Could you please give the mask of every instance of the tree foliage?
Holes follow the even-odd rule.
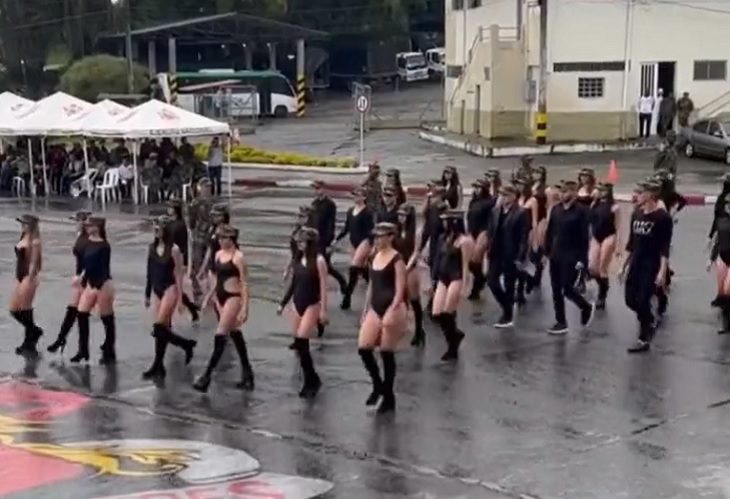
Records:
[[[65,92],[91,102],[95,102],[100,93],[115,93],[122,94],[127,92],[126,59],[105,55],[96,55],[81,59],[72,64],[62,76],[60,82],[59,89]],[[149,84],[145,68],[135,64],[134,71],[134,84],[136,92],[144,92]]]

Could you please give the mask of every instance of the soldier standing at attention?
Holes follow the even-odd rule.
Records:
[[[684,92],[682,97],[677,101],[677,110],[678,122],[680,127],[685,127],[689,126],[689,119],[691,115],[694,110],[694,104],[690,97],[688,92]]]
[[[380,167],[378,163],[374,162],[369,165],[368,176],[362,185],[366,194],[366,204],[373,213],[378,213],[382,207],[382,186],[379,178],[380,176]]]
[[[192,245],[192,256],[190,277],[193,290],[193,298],[195,302],[199,307],[203,294],[201,285],[197,277],[202,267],[211,234],[212,225],[213,226],[210,215],[212,208],[211,181],[207,178],[201,178],[196,185],[197,195],[192,201],[189,207],[189,222],[193,240]]]

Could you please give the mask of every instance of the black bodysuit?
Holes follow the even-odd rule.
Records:
[[[158,299],[162,299],[165,292],[169,287],[175,284],[175,263],[170,249],[165,248],[163,255],[159,255],[157,248],[157,243],[153,243],[149,249],[147,267],[147,282],[145,292],[145,297],[149,299],[153,291]]]
[[[374,269],[373,265],[370,266],[371,292],[371,309],[382,319],[387,310],[391,305],[395,296],[396,290],[396,274],[395,267],[396,263],[402,259],[401,254],[397,253],[385,267],[379,270]]]
[[[384,222],[393,224],[399,227],[398,214],[399,208],[395,205],[391,210],[384,205],[383,208],[378,211],[376,223],[380,223]]]
[[[72,249],[72,252],[75,259],[75,275],[79,276],[82,272],[82,259],[85,246],[87,244],[88,240],[87,236],[82,233],[77,238]]]
[[[444,241],[439,250],[438,265],[436,275],[437,280],[447,286],[453,282],[463,279],[463,265],[461,248],[457,248],[451,243]]]
[[[29,275],[30,259],[28,247],[21,247],[15,246],[16,263],[15,276],[17,281],[20,282]]]
[[[613,210],[614,204],[606,201],[598,201],[591,207],[590,222],[591,231],[594,238],[598,243],[602,243],[607,238],[616,234],[615,223],[615,214]]]
[[[345,225],[342,230],[335,240],[339,241],[349,233],[350,238],[350,242],[353,248],[357,248],[362,242],[371,238],[371,232],[374,226],[373,215],[369,208],[364,207],[355,215],[354,208],[350,208],[347,213],[346,218]]]
[[[188,266],[188,234],[187,227],[184,220],[174,220],[170,225],[174,244],[178,246],[182,254],[183,260],[183,265]]]
[[[726,265],[730,265],[730,216],[725,215],[717,218],[715,224],[716,226],[717,238],[715,242],[711,256],[712,261],[719,257]]]
[[[321,297],[320,292],[320,279],[319,272],[316,261],[312,262],[307,262],[307,266],[302,264],[301,257],[294,262],[293,269],[293,301],[295,309],[298,315],[302,316],[309,307],[320,302]]]
[[[240,278],[240,272],[232,260],[225,262],[221,262],[216,259],[215,262],[214,271],[216,275],[216,287],[215,292],[219,305],[222,307],[229,298],[241,296],[240,292],[230,292],[225,289],[224,285],[227,280],[231,278]]]
[[[470,201],[466,217],[469,234],[475,239],[477,238],[480,233],[486,231],[488,227],[492,204],[489,198],[477,198]]]
[[[84,277],[88,285],[94,289],[100,289],[107,280],[111,279],[110,266],[110,260],[111,252],[110,245],[105,241],[97,241],[87,240],[83,250],[82,261],[82,268],[84,272]]]

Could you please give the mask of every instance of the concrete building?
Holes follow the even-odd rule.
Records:
[[[730,88],[727,77],[727,63],[730,56],[730,39],[724,31],[730,20],[730,0],[548,0],[547,55],[547,77],[548,141],[577,140],[610,140],[637,136],[638,127],[637,101],[645,89],[655,96],[660,88],[677,96],[689,91],[698,115],[709,116],[730,109]],[[539,76],[540,7],[537,0],[446,0],[446,75],[445,95],[448,129],[453,132],[490,138],[533,136]]]

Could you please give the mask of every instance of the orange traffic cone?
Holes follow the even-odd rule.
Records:
[[[612,184],[618,184],[620,177],[620,172],[616,160],[611,160],[607,176],[607,181]]]

